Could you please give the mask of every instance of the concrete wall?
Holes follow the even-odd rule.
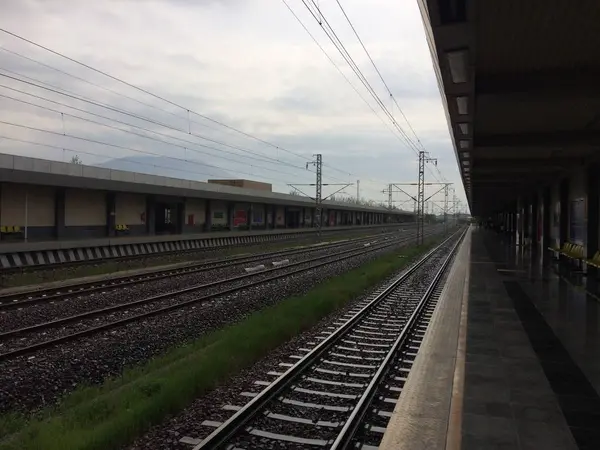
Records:
[[[213,226],[226,226],[228,223],[228,216],[227,218],[228,212],[227,203],[223,201],[210,201],[211,208],[212,222],[211,222]]]
[[[551,246],[558,247],[560,244],[560,226],[559,228],[560,220],[560,185],[558,182],[553,184],[551,188],[550,203],[550,234],[551,238],[550,240]]]
[[[266,225],[266,218],[265,209],[264,205],[260,204],[254,204],[253,207],[252,224],[258,227],[265,227]]]
[[[67,237],[102,237],[106,235],[106,195],[104,191],[99,191],[76,189],[67,189],[65,193],[65,225]]]
[[[586,183],[587,181],[585,168],[579,168],[574,170],[569,178],[569,202],[568,206],[569,216],[568,225],[569,227],[567,235],[569,240],[581,245],[585,245],[586,237],[587,214],[587,210],[585,207],[587,200]],[[572,208],[576,202],[582,212],[580,221],[574,225],[579,229],[577,230],[572,229],[573,227],[571,215]],[[572,234],[576,234],[578,238],[571,238]]]
[[[275,225],[278,227],[283,227],[285,224],[285,212],[284,207],[277,207],[275,211]]]
[[[49,187],[9,183],[2,183],[0,190],[0,225],[5,226],[20,226],[24,233],[25,226],[27,226],[27,235],[28,239],[37,239],[50,238],[54,235],[55,213],[55,188]]]
[[[128,234],[131,235],[141,235],[146,234],[146,223],[142,219],[142,215],[146,213],[146,196],[141,194],[117,193],[115,197],[115,225],[127,225],[129,229]]]
[[[305,225],[306,227],[310,227],[312,224],[313,210],[310,208],[305,208],[304,211],[304,215]]]
[[[205,216],[206,201],[200,199],[186,198],[185,203],[184,220],[183,229],[185,233],[199,233],[203,231],[206,217]]]

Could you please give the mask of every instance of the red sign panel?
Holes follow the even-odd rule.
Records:
[[[236,210],[234,213],[233,225],[237,227],[238,226],[247,224],[247,211],[245,210]]]

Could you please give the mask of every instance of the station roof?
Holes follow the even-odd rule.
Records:
[[[131,172],[13,155],[0,153],[0,181],[48,186],[114,191],[165,196],[225,200],[243,202],[266,203],[279,205],[313,207],[315,201],[305,197],[260,190],[255,190],[210,183]],[[323,206],[327,208],[336,208],[353,211],[388,213],[399,215],[413,215],[405,211],[391,211],[385,208],[365,206],[342,202],[324,201]]]
[[[600,9],[598,0],[492,0],[478,1],[456,0],[418,0],[460,170],[472,213],[476,215],[486,215],[509,205],[520,195],[532,192],[537,188],[552,183],[566,171],[591,159],[600,142]]]

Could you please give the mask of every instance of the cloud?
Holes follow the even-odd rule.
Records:
[[[190,0],[85,2],[17,0],[4,2],[0,26],[136,85],[172,102],[165,102],[60,57],[0,33],[0,46],[102,86],[105,90],[0,50],[0,74],[3,68],[128,112],[129,116],[0,76],[1,84],[108,117],[100,118],[1,88],[0,94],[9,95],[63,112],[63,115],[0,98],[0,119],[61,132],[65,127],[71,134],[133,149],[127,150],[0,125],[0,134],[97,153],[94,162],[135,155],[135,149],[170,156],[198,152],[195,156],[208,164],[218,165],[236,177],[235,170],[278,179],[277,188],[287,191],[286,182],[311,182],[313,175],[304,169],[305,159],[320,151],[327,165],[338,168],[325,175],[349,181],[362,177],[365,194],[381,200],[381,190],[388,182],[416,179],[416,155],[390,130],[391,124],[300,1],[286,0],[369,105],[359,97],[314,43],[281,2],[233,0],[194,2]],[[415,1],[346,0],[344,6],[396,100],[396,106],[334,2],[320,2],[321,9],[383,102],[411,138],[416,141],[399,110],[398,105],[427,149],[439,160],[438,165],[448,179],[459,184],[458,172],[418,11]],[[58,159],[62,152],[0,140],[0,150]],[[256,140],[193,113],[196,112],[261,138]],[[127,130],[122,132],[66,115],[76,115]],[[263,143],[267,140],[291,151],[294,155]],[[154,141],[130,133],[152,136]],[[134,126],[161,133],[157,135]],[[131,125],[114,123],[111,118]],[[228,143],[229,147],[208,140]],[[149,118],[149,122],[134,116]]]

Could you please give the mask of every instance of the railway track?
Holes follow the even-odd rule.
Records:
[[[197,274],[221,268],[232,267],[248,263],[253,263],[271,258],[288,257],[304,253],[316,252],[385,239],[398,234],[397,231],[320,245],[295,249],[284,250],[203,261],[177,268],[163,269],[147,272],[142,274],[117,276],[101,281],[95,281],[72,284],[66,286],[24,291],[12,294],[0,295],[0,312],[12,309],[21,308],[40,303],[50,302],[73,297],[87,295],[97,292],[103,292],[114,289],[120,289],[128,286],[166,279],[180,275]]]
[[[367,247],[355,248],[269,269],[219,280],[209,283],[196,285],[170,292],[119,304],[29,326],[0,333],[0,361],[31,353],[82,337],[91,335],[136,321],[224,296],[245,289],[288,277],[349,258],[380,250],[411,241],[413,236],[389,240]]]
[[[336,329],[321,336],[321,342],[315,342],[313,349],[303,349],[304,355],[293,355],[296,363],[279,363],[285,372],[270,372],[278,378],[273,382],[259,380],[254,382],[259,392],[243,392],[243,396],[252,398],[245,406],[225,405],[225,409],[236,412],[225,422],[206,420],[201,425],[216,428],[208,437],[195,446],[194,450],[217,449],[251,449],[260,448],[292,450],[314,448],[343,449],[355,448],[376,449],[425,333],[443,285],[444,276],[464,234],[463,229],[445,241],[385,287],[352,310]]]
[[[208,254],[221,251],[226,248],[233,248],[250,247],[261,245],[278,244],[284,242],[299,242],[313,238],[315,235],[311,232],[307,232],[290,238],[263,242],[244,242],[233,245],[214,245],[209,247],[174,250],[165,251],[157,253],[135,254],[120,256],[115,256],[105,257],[101,259],[85,259],[60,263],[38,264],[14,267],[8,267],[0,269],[0,276],[9,276],[19,274],[48,271],[74,267],[99,265],[108,262],[114,263],[134,261],[142,259],[154,259],[183,254]],[[333,231],[327,230],[329,236],[334,237],[340,234],[351,234],[355,232],[367,231],[365,229],[357,228],[355,229],[337,230]],[[383,227],[376,231],[383,232],[388,229],[408,228],[412,227],[410,223],[393,225],[392,223],[389,227]]]

